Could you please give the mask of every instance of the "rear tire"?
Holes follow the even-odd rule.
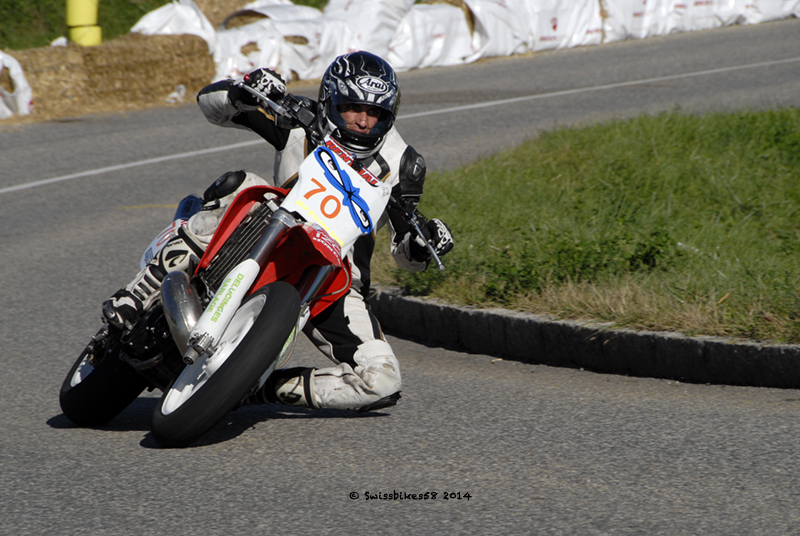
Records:
[[[193,365],[187,366],[166,390],[154,413],[152,427],[153,438],[163,447],[187,447],[206,433],[253,391],[259,380],[275,363],[296,325],[300,310],[300,297],[295,288],[284,282],[275,282],[260,289],[248,297],[241,305],[223,336],[214,355],[201,358]]]
[[[105,425],[130,405],[147,386],[147,382],[131,366],[119,359],[120,341],[104,327],[82,353],[70,370],[62,385],[59,398],[62,411],[67,418],[78,426],[91,427]],[[96,364],[89,362],[92,357]]]

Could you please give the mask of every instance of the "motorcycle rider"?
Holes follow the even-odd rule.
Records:
[[[263,109],[245,85],[278,102],[286,93],[286,84],[276,72],[261,68],[237,80],[225,79],[201,89],[196,100],[208,121],[219,126],[249,129],[262,137],[277,150],[271,182],[245,171],[227,172],[204,192],[202,209],[177,230],[159,254],[131,282],[103,304],[103,316],[108,323],[118,327],[131,326],[158,296],[162,280],[169,271],[190,269],[192,256],[200,257],[230,203],[240,190],[261,183],[290,189],[304,159],[315,147],[305,130],[290,119]],[[278,403],[317,408],[324,407],[365,411],[394,405],[400,396],[401,382],[399,364],[365,299],[370,287],[370,262],[374,247],[374,235],[361,236],[349,254],[354,280],[347,294],[306,325],[304,332],[336,366],[318,369],[299,367],[274,371],[265,385],[247,402]],[[453,249],[453,240],[448,226],[438,219],[427,220],[415,209],[422,193],[426,169],[424,158],[405,142],[394,127],[400,96],[396,75],[385,59],[362,51],[337,56],[322,77],[317,101],[303,100],[314,113],[318,131],[335,139],[354,155],[357,163],[391,186],[394,197],[402,200],[408,210],[416,211],[424,235],[440,257]],[[388,207],[375,229],[389,223],[391,253],[400,266],[411,271],[426,270],[432,258],[422,238],[415,235],[403,211]]]

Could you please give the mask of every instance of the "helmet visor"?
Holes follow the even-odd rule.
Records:
[[[352,105],[362,105],[376,108],[380,111],[377,122],[370,131],[368,135],[383,136],[391,129],[395,119],[395,104],[397,92],[395,88],[376,77],[363,76],[359,77],[348,78],[343,82],[338,80],[339,84],[347,84],[349,91],[339,91],[331,92],[330,97],[331,106],[329,111],[331,119],[339,128],[347,128],[346,122],[342,114],[352,108]],[[365,86],[372,91],[364,90]]]

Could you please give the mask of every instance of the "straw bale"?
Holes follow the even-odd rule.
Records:
[[[237,28],[251,24],[267,18],[265,15],[255,12],[247,10],[242,10],[244,11],[235,12],[223,21],[220,25],[226,29],[232,29]]]
[[[12,80],[8,69],[4,68],[0,71],[0,87],[8,92],[13,92],[14,90],[13,80]]]
[[[50,47],[13,51],[12,55],[19,61],[33,92],[34,108],[29,116],[13,116],[2,121],[2,125],[26,123],[99,113],[117,112],[168,105],[165,101],[178,85],[185,85],[187,101],[214,78],[215,66],[206,43],[199,37],[190,35],[174,36],[144,36],[137,34],[131,34],[91,47],[82,47],[72,44],[67,47]],[[230,15],[241,9],[252,0],[194,0],[197,5],[216,28]],[[0,72],[0,85],[11,92],[12,86],[10,75]]]
[[[48,47],[13,51],[13,55],[19,62],[33,93],[34,113],[48,115],[70,107],[84,100],[87,86],[87,77],[83,62],[82,48],[75,45],[67,47]]]
[[[195,93],[210,82],[214,74],[215,67],[206,42],[197,36],[190,35],[168,36],[145,36],[138,34],[131,34],[96,47],[84,48],[83,56],[89,83],[94,98],[108,102],[130,103],[138,101],[162,101],[180,84],[185,86],[188,94]]]

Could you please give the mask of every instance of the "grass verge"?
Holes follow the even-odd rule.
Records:
[[[800,110],[794,109],[694,115],[676,111],[578,128],[564,128],[544,133],[520,146],[452,172],[430,175],[421,211],[449,222],[453,230],[457,248],[446,257],[447,271],[431,269],[419,276],[395,268],[388,254],[376,254],[375,281],[401,287],[412,295],[428,295],[464,305],[499,306],[569,319],[609,320],[617,326],[737,337],[788,343],[800,343],[800,268]]]

